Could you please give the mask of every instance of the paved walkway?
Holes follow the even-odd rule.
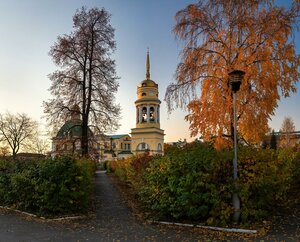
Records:
[[[163,226],[144,224],[135,219],[104,172],[97,172],[96,177],[96,218],[82,220],[75,222],[74,221],[66,223],[58,222],[48,222],[37,219],[30,218],[2,210],[0,210],[0,242],[8,242],[20,241],[24,242],[43,241],[133,241],[204,241],[208,239],[216,240],[216,234],[207,231],[188,229],[171,228]],[[295,241],[300,240],[299,224],[300,218],[295,218],[293,229],[286,234],[282,234],[284,230],[280,228],[272,230],[270,234],[264,238],[259,238],[256,240],[273,241]],[[225,240],[232,240],[237,241],[237,237],[224,237]]]

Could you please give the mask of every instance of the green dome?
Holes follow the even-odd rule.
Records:
[[[82,124],[81,120],[69,120],[62,126],[58,132],[56,137],[63,137],[69,135],[72,137],[77,136],[75,137],[80,137],[82,133],[82,128],[81,124]]]
[[[158,87],[158,86],[153,80],[147,79],[145,80],[144,80],[140,83],[140,87]]]

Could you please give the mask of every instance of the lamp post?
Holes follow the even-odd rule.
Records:
[[[234,70],[229,73],[231,89],[233,92],[233,96],[234,126],[234,157],[233,161],[234,181],[234,189],[232,200],[233,198],[233,205],[234,211],[233,220],[235,221],[239,221],[240,215],[240,200],[236,192],[237,169],[237,132],[236,111],[236,93],[240,88],[241,82],[245,74],[245,72],[240,70]]]

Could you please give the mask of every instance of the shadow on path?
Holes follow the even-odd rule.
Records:
[[[96,219],[87,221],[87,228],[93,228],[102,236],[98,240],[109,241],[175,241],[197,241],[197,235],[192,233],[187,233],[187,231],[182,231],[174,229],[160,228],[159,226],[143,224],[135,219],[128,208],[126,204],[121,198],[115,187],[113,185],[105,172],[99,171],[96,174],[97,178],[96,179]]]

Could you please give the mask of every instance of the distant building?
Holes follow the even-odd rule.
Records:
[[[35,160],[42,159],[46,158],[46,155],[42,154],[34,153],[30,153],[25,152],[21,153],[18,153],[16,156],[17,159],[20,160]]]
[[[70,117],[59,130],[56,136],[52,138],[52,149],[51,156],[54,157],[58,155],[71,154],[81,154],[81,142],[82,126],[82,122],[79,110],[79,106],[75,105],[72,109],[73,110]],[[98,157],[98,153],[97,148],[99,146],[97,143],[98,141],[91,130],[89,129],[88,133],[89,139],[89,153],[94,156]]]
[[[292,147],[299,146],[300,144],[300,131],[290,132],[287,133],[279,131],[280,132],[273,132],[267,136],[263,142],[263,146],[270,147],[272,138],[276,140],[276,142],[277,148]],[[272,137],[273,136],[275,137]]]
[[[100,147],[99,151],[100,155],[100,159],[103,160],[119,159],[126,158],[133,155],[131,151],[131,137],[127,134],[123,134],[119,135],[105,135],[100,141]]]
[[[135,101],[136,111],[136,127],[131,130],[131,136],[127,134],[111,135],[94,136],[93,132],[89,129],[89,153],[100,160],[122,159],[133,155],[137,155],[148,151],[150,155],[159,154],[164,155],[164,130],[160,129],[160,104],[161,102],[158,97],[158,86],[154,81],[150,79],[150,61],[149,52],[147,52],[146,65],[146,79],[141,82],[137,89],[137,100]],[[81,153],[81,142],[82,122],[80,116],[79,107],[75,106],[69,120],[61,127],[56,136],[52,138],[52,157],[59,155],[71,153]]]

